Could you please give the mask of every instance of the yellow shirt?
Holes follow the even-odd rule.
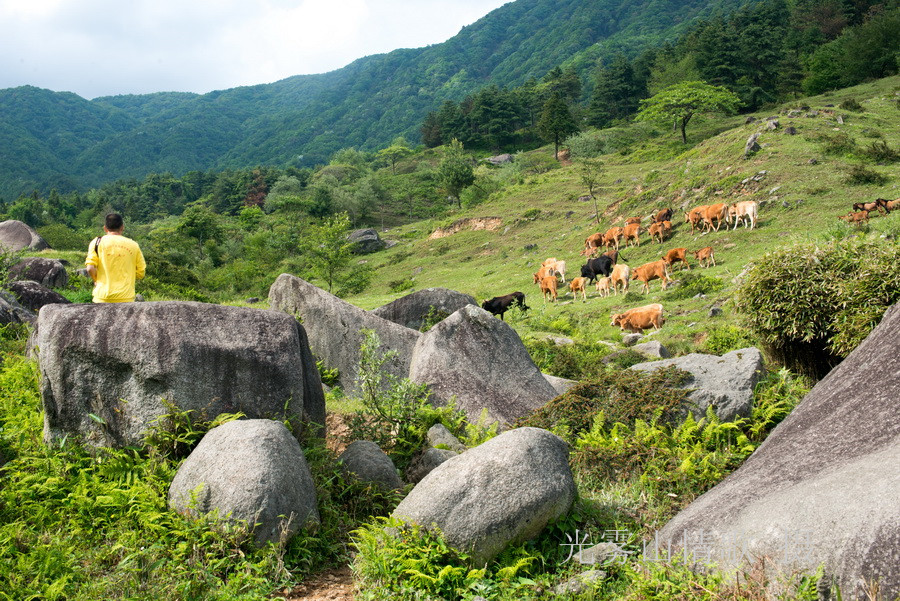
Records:
[[[139,246],[136,242],[122,235],[109,234],[101,237],[98,244],[96,240],[91,242],[85,264],[94,266],[98,271],[93,292],[93,303],[133,302],[135,298],[135,280],[144,278],[146,264]]]

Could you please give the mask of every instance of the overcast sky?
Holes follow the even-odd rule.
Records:
[[[109,95],[177,91],[202,93],[245,85],[269,83],[294,75],[320,73],[337,69],[360,57],[444,42],[462,28],[511,0],[0,0],[0,89],[26,85],[75,93],[87,99]]]

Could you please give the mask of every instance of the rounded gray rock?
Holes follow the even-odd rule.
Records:
[[[489,561],[510,544],[521,542],[537,535],[550,523],[568,512],[575,498],[576,488],[568,463],[569,448],[562,439],[543,429],[527,427],[508,431],[439,465],[425,477],[395,509],[393,517],[428,527],[437,526],[448,544],[471,554],[476,563],[480,565]]]
[[[470,295],[444,288],[435,287],[420,290],[404,296],[372,311],[373,314],[408,328],[419,330],[425,325],[426,317],[430,317],[433,322],[439,321],[438,317],[445,318],[463,307],[467,305],[477,305],[475,299]]]
[[[338,458],[344,469],[353,474],[362,481],[373,483],[388,489],[402,489],[403,484],[392,461],[375,442],[360,440],[350,444]]]
[[[23,222],[15,220],[0,221],[0,245],[7,249],[15,252],[25,249],[36,251],[44,250],[50,248],[48,243],[32,228]]]
[[[31,280],[49,288],[61,288],[67,286],[69,282],[69,277],[64,264],[60,260],[38,257],[26,257],[9,269],[10,279],[19,280]]]
[[[256,542],[261,545],[281,538],[283,533],[289,538],[305,525],[319,522],[314,484],[300,445],[283,423],[274,420],[256,419],[229,422],[209,431],[177,471],[169,490],[169,504],[174,510],[192,515],[217,511],[220,518],[244,521],[251,525]]]
[[[414,458],[406,472],[406,480],[411,483],[417,483],[421,480],[437,467],[449,459],[456,456],[457,452],[447,449],[441,449],[429,447]]]

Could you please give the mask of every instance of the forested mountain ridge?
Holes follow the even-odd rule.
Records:
[[[698,18],[735,8],[738,0],[680,0],[671,2],[636,0],[518,0],[497,9],[444,43],[361,58],[345,67],[325,74],[296,76],[273,83],[212,92],[207,94],[165,93],[103,97],[88,101],[74,94],[44,90],[27,86],[0,91],[0,197],[8,202],[20,194],[57,188],[62,192],[81,189],[124,177],[140,177],[151,172],[183,172],[268,164],[312,165],[323,162],[339,148],[355,147],[372,151],[400,134],[417,141],[423,116],[446,99],[458,100],[483,85],[511,86],[541,76],[560,63],[572,63],[588,77],[597,57],[638,50],[646,45],[671,40]]]

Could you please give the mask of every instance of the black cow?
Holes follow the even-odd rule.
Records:
[[[499,315],[505,322],[504,313],[514,304],[518,305],[524,312],[530,308],[525,304],[525,295],[521,292],[517,291],[506,295],[496,297],[484,301],[481,306],[485,310],[495,315]]]
[[[581,267],[581,276],[587,278],[593,283],[597,276],[600,275],[607,277],[612,273],[613,260],[607,255],[602,255],[597,258],[589,259],[587,263]]]

